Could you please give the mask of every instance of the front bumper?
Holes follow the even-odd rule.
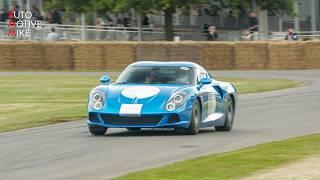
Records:
[[[142,114],[139,116],[132,117],[126,116],[121,116],[118,114],[112,114],[96,112],[89,112],[88,118],[87,122],[89,126],[101,126],[109,128],[166,128],[173,128],[177,127],[184,128],[188,128],[190,123],[191,115],[191,111],[183,111],[179,113],[168,113],[146,114]]]

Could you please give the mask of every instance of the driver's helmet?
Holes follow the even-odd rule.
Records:
[[[157,80],[158,82],[159,68],[152,68],[151,70],[147,72],[146,77],[146,81],[149,83],[155,83]]]
[[[188,71],[184,70],[178,70],[176,75],[176,79],[177,83],[186,84],[190,83],[189,82],[189,76]]]

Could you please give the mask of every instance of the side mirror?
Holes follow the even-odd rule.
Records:
[[[200,84],[204,85],[211,84],[212,83],[212,79],[210,78],[206,78],[208,77],[204,78],[200,80]]]
[[[103,84],[109,84],[110,80],[109,76],[105,75],[106,76],[102,76],[100,79],[100,82]]]

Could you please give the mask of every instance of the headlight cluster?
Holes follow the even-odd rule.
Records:
[[[166,110],[171,111],[172,111],[182,106],[186,99],[186,93],[184,92],[178,92],[174,94],[169,98],[169,100],[167,102],[166,106]]]
[[[105,95],[103,91],[97,90],[95,90],[91,92],[89,102],[90,107],[91,107],[96,110],[101,110],[103,107],[105,103]]]

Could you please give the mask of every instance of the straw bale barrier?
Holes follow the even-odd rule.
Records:
[[[43,48],[44,62],[45,60],[46,69],[55,70],[69,70],[73,69],[73,66],[72,55],[73,57],[71,45],[69,44],[63,43],[65,44],[59,43],[49,43],[47,44],[42,44]]]
[[[311,42],[309,43],[305,43],[304,46],[304,50],[305,68],[308,69],[320,69],[320,42]]]
[[[105,69],[110,70],[120,70],[124,69],[127,65],[132,63],[135,62],[136,56],[136,43],[108,43],[104,45],[104,54],[105,52],[104,60],[105,64],[104,65]]]
[[[15,63],[15,69],[20,70],[36,70],[45,69],[45,64],[44,60],[42,47],[41,43],[35,42],[30,43],[28,42],[18,42],[11,45],[15,46],[13,48],[13,53],[12,55],[14,59]]]
[[[215,70],[216,69],[225,70],[230,69],[234,69],[234,63],[235,59],[234,50],[234,43],[226,42],[218,42],[216,43],[203,43],[201,46],[201,64],[207,68],[207,69],[211,69]]]
[[[137,44],[136,55],[136,60],[141,61],[163,61],[168,59],[168,48],[166,43],[152,42],[145,42]]]
[[[249,42],[168,42],[143,42],[139,43],[135,42],[48,42],[4,41],[0,43],[0,69],[3,70],[112,70],[117,71],[121,70],[129,64],[141,60],[168,61],[190,61],[198,63],[204,66],[208,69],[219,70],[231,69],[248,70],[273,69],[320,69],[320,42],[293,42],[285,41],[275,42],[271,41]]]
[[[73,65],[75,70],[95,70],[104,69],[104,59],[105,55],[104,48],[103,44],[99,43],[74,43],[76,44],[72,44],[73,54]]]
[[[0,68],[3,69],[15,69],[15,64],[13,54],[14,46],[12,44],[4,43],[0,43]]]
[[[235,69],[247,70],[256,69],[254,70],[266,69],[268,64],[268,44],[265,42],[242,42],[240,43],[236,43],[235,46]]]
[[[269,44],[269,58],[268,69],[305,69],[305,65],[306,59],[304,56],[304,42],[275,42]]]

